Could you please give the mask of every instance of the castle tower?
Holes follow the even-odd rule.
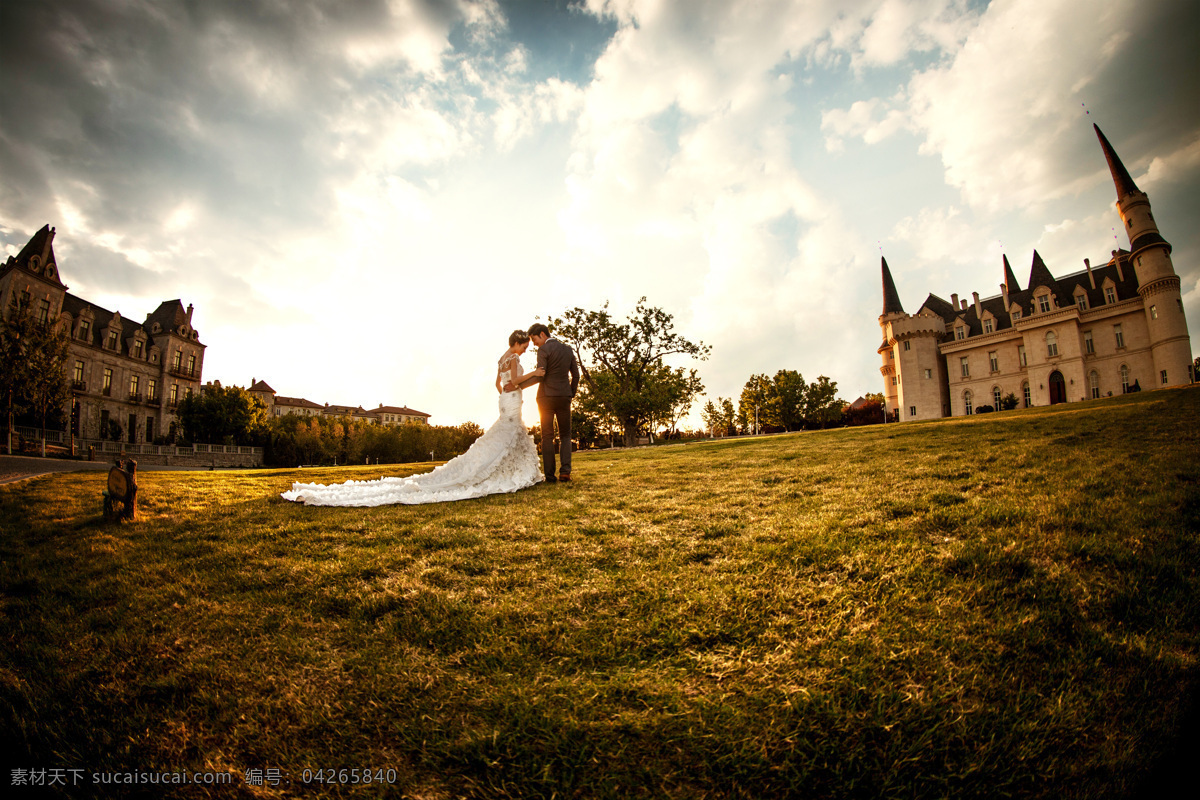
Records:
[[[883,311],[879,319],[884,339],[878,350],[884,360],[880,370],[884,377],[886,407],[889,413],[899,411],[899,420],[936,419],[948,414],[949,397],[946,389],[945,362],[939,351],[939,343],[945,332],[945,324],[939,316],[928,314],[907,315],[904,311],[885,259],[882,259]]]
[[[1170,255],[1172,247],[1161,235],[1154,220],[1147,194],[1141,192],[1100,129],[1094,126],[1112,175],[1117,193],[1117,206],[1130,242],[1130,255],[1139,283],[1138,291],[1143,299],[1156,375],[1155,386],[1173,386],[1188,383],[1191,350],[1181,296],[1179,278],[1174,270]]]
[[[889,343],[889,323],[907,318],[902,306],[885,258],[881,258],[882,268],[883,309],[879,321],[883,334],[883,341],[878,350],[883,362],[880,370],[884,378],[884,386],[885,407],[889,415],[898,409],[899,383],[893,343]]]

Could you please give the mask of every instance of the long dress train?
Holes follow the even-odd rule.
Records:
[[[294,483],[292,489],[280,495],[285,499],[311,505],[334,506],[376,506],[392,504],[426,504],[475,498],[491,494],[515,492],[544,480],[536,448],[522,421],[522,393],[520,389],[499,395],[499,418],[466,452],[427,473],[404,478],[384,477],[377,480],[349,481],[340,484]],[[515,354],[501,362],[501,385],[509,383],[512,373],[521,374],[519,361]]]

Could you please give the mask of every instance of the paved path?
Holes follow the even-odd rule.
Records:
[[[92,462],[76,460],[22,456],[11,456],[0,454],[0,484],[8,483],[42,475],[58,472],[68,472],[88,470],[100,470],[107,471],[112,465],[111,459],[106,461],[97,460]],[[208,467],[186,466],[138,465],[139,472],[167,470],[171,471],[182,470],[208,470]]]

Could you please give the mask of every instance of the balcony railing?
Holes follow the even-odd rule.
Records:
[[[146,399],[146,403],[149,405],[157,405],[160,401],[161,398],[155,394],[150,394]]]
[[[192,369],[179,365],[172,365],[168,370],[169,374],[176,377],[191,379],[199,379],[199,370]]]
[[[87,392],[87,387],[86,382],[81,380],[74,380],[72,383],[72,387],[73,391],[78,392]]]
[[[111,386],[104,386],[101,392],[103,396],[111,396],[112,392],[111,390]]]
[[[138,403],[142,402],[142,394],[139,392],[132,392],[129,394],[128,401],[131,403]]]

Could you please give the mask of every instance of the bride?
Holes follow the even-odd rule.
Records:
[[[280,495],[285,499],[309,505],[336,506],[376,506],[392,504],[425,504],[474,498],[496,493],[513,492],[536,484],[544,479],[535,446],[523,423],[521,384],[544,374],[542,368],[523,374],[519,358],[529,347],[530,336],[519,329],[509,336],[509,347],[498,362],[496,388],[499,393],[499,418],[467,451],[430,472],[405,478],[385,477],[376,480],[358,481],[350,480],[341,484],[294,483],[292,489]],[[504,391],[511,384],[515,389]]]

